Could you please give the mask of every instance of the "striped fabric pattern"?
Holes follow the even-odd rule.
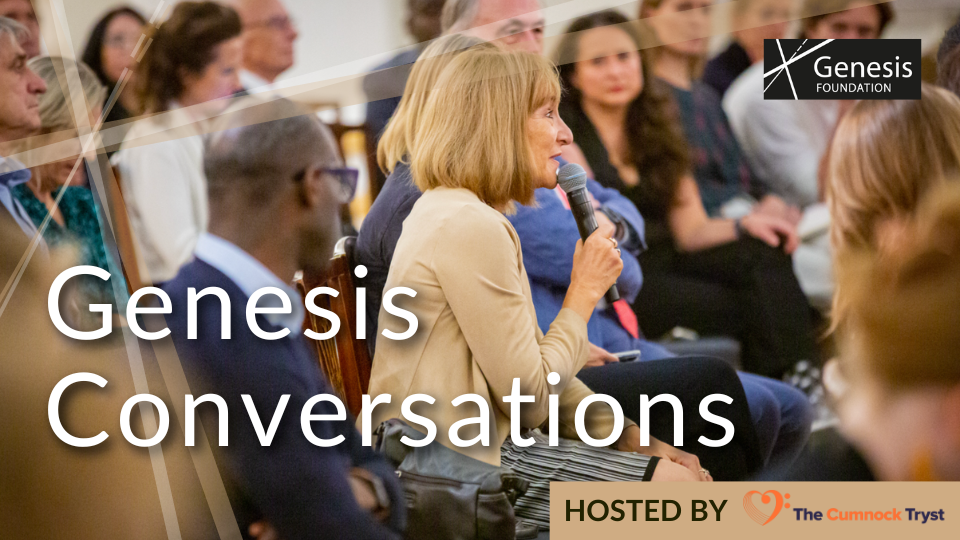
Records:
[[[560,439],[558,446],[550,447],[547,435],[535,429],[525,435],[535,439],[535,444],[522,448],[514,445],[510,437],[501,446],[501,466],[510,468],[522,478],[530,482],[530,486],[525,495],[517,500],[515,511],[518,519],[538,524],[545,531],[549,526],[549,490],[551,481],[649,481],[660,458],[633,453],[616,451],[608,448],[595,448],[579,441]]]

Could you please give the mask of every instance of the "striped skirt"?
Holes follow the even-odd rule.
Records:
[[[515,511],[518,519],[538,524],[543,529],[549,528],[549,497],[550,481],[650,481],[659,458],[640,454],[616,451],[608,448],[596,448],[579,441],[560,439],[558,446],[550,447],[548,436],[536,429],[525,434],[537,441],[529,447],[516,447],[509,436],[501,448],[501,466],[509,468],[522,478],[530,482],[530,486],[525,495],[517,500]]]

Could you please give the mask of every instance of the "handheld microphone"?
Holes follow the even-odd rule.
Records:
[[[588,194],[587,186],[587,176],[585,170],[580,165],[569,163],[559,169],[557,174],[559,187],[566,193],[570,208],[576,221],[581,238],[584,242],[598,227],[593,207]],[[605,298],[609,305],[621,299],[615,283],[605,294]]]

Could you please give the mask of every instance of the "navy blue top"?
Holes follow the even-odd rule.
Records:
[[[387,179],[365,218],[359,232],[355,250],[356,263],[366,266],[368,274],[365,278],[358,280],[358,284],[367,288],[367,343],[372,357],[374,352],[378,330],[378,319],[383,293],[394,251],[402,231],[402,224],[422,194],[413,183],[409,167],[405,164],[399,162]]]
[[[714,89],[721,98],[723,97],[736,78],[753,64],[746,50],[734,39],[726,49],[707,62],[702,77],[703,82]]]
[[[703,82],[695,81],[690,90],[668,85],[679,107],[682,128],[690,150],[690,155],[694,168],[694,176],[698,186],[703,205],[708,214],[715,217],[720,215],[722,206],[735,197],[747,196],[759,199],[766,195],[766,190],[752,173],[744,154],[732,130],[717,93]]]
[[[288,540],[312,538],[337,539],[398,539],[405,515],[402,492],[391,467],[368,447],[361,446],[361,439],[349,414],[345,421],[315,421],[310,424],[316,436],[322,439],[345,438],[339,445],[323,449],[310,443],[301,431],[300,415],[305,402],[317,394],[334,394],[299,333],[272,342],[255,337],[246,324],[245,310],[248,297],[225,275],[200,259],[183,266],[177,277],[162,286],[174,305],[172,313],[165,318],[194,396],[215,392],[227,402],[229,413],[229,446],[221,447],[210,441],[244,535],[250,523],[265,518]],[[390,495],[393,510],[387,527],[378,522],[356,504],[347,476],[352,467],[362,467],[381,478]],[[187,339],[187,288],[219,287],[229,295],[232,339],[222,341],[220,302],[213,294],[198,300],[197,339]],[[240,395],[249,394],[266,430],[283,394],[291,395],[271,445],[262,447]],[[216,406],[202,404],[197,410],[207,434],[218,434]],[[336,414],[336,408],[328,402],[321,402],[312,408],[313,414]],[[279,331],[260,314],[256,319],[263,331]]]
[[[554,190],[540,188],[535,191],[536,207],[517,206],[517,213],[508,217],[520,239],[524,265],[530,281],[532,298],[534,303],[540,328],[545,334],[560,311],[570,283],[575,247],[580,236],[573,213],[565,206]],[[637,257],[644,247],[644,221],[635,206],[615,189],[605,188],[590,178],[587,184],[588,191],[596,201],[618,213],[628,225],[630,240],[620,245],[623,269],[617,281],[617,288],[622,298],[632,305],[643,283],[642,273]],[[596,309],[587,326],[589,342],[613,352],[641,349],[640,340],[634,338],[624,329],[612,307],[605,305]]]
[[[386,62],[376,67],[374,71],[365,76],[362,84],[365,93],[369,101],[366,108],[366,119],[368,132],[377,142],[387,124],[398,106],[402,96],[413,64],[418,58],[422,51],[418,47],[399,54]]]

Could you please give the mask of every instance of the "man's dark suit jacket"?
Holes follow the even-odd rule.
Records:
[[[261,340],[250,331],[244,315],[248,298],[232,280],[206,262],[196,260],[182,268],[177,277],[162,287],[172,300],[172,313],[165,318],[195,399],[210,392],[223,397],[229,408],[229,445],[218,447],[217,410],[214,404],[201,404],[197,410],[214,451],[242,531],[246,535],[249,524],[262,518],[270,522],[285,540],[313,538],[336,539],[371,539],[398,538],[404,519],[403,496],[393,470],[370,448],[363,445],[349,413],[345,421],[315,421],[310,423],[317,438],[331,439],[343,434],[345,441],[329,449],[312,445],[301,431],[300,416],[304,403],[316,394],[334,394],[300,333],[273,341]],[[391,518],[386,527],[357,506],[346,476],[352,467],[362,467],[381,478],[392,500]],[[198,340],[187,339],[187,291],[192,286],[198,291],[211,286],[223,289],[230,298],[231,340],[221,340],[221,311],[219,299],[211,294],[198,300]],[[240,395],[250,395],[266,432],[283,394],[291,395],[271,445],[262,447]],[[311,414],[336,414],[336,408],[327,401],[314,406]],[[281,330],[259,315],[256,322],[267,332]]]

